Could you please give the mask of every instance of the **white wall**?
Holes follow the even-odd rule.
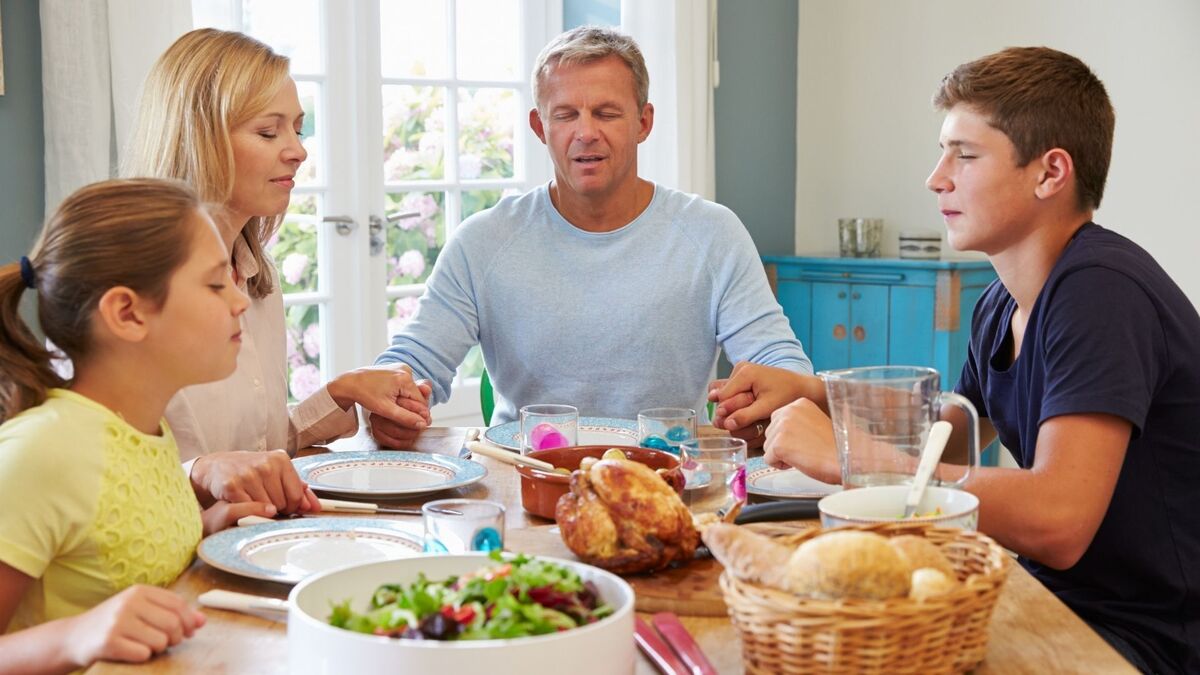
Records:
[[[1113,157],[1103,203],[1094,219],[1147,247],[1196,304],[1200,305],[1200,58],[1200,2],[1193,0],[1020,0],[799,0],[798,135],[796,222],[798,254],[836,252],[836,219],[841,216],[876,216],[885,218],[885,255],[895,255],[897,232],[909,228],[943,229],[933,198],[922,185],[936,158],[941,115],[933,110],[929,100],[940,79],[957,65],[1009,46],[1045,45],[1071,53],[1086,62],[1104,82],[1115,107],[1117,119]]]

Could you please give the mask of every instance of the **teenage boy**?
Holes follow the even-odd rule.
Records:
[[[1200,318],[1190,301],[1147,252],[1128,239],[1091,222],[1103,192],[1111,151],[1115,115],[1103,85],[1081,60],[1049,48],[1011,48],[960,66],[942,80],[933,104],[946,113],[940,137],[941,156],[926,184],[936,195],[953,249],[985,251],[999,276],[976,305],[968,358],[956,389],[970,399],[985,419],[983,443],[999,436],[1021,468],[985,468],[973,475],[966,488],[980,497],[980,529],[1020,555],[1020,562],[1137,667],[1146,672],[1200,672]],[[831,428],[811,379],[759,366],[744,366],[726,383],[713,383],[719,422],[732,429],[777,408],[766,436],[767,461],[795,466],[823,480],[840,479]]]

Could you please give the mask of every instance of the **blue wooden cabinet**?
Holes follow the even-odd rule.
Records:
[[[956,383],[966,358],[973,308],[986,286],[997,277],[987,261],[902,260],[898,259],[766,256],[763,260],[781,306],[817,370],[887,364],[935,367],[942,375],[942,387],[949,390]]]

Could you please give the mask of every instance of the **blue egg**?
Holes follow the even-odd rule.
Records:
[[[490,551],[502,548],[502,540],[500,534],[495,528],[489,527],[485,527],[476,532],[473,538],[471,548],[477,551]]]
[[[690,439],[691,435],[690,431],[685,427],[681,425],[671,427],[666,433],[666,438],[670,441],[677,443]]]
[[[424,539],[424,552],[444,553],[448,553],[448,549],[435,537],[429,536]]]
[[[668,443],[666,439],[656,435],[652,435],[643,439],[640,443],[641,447],[642,447],[671,452],[673,447]]]

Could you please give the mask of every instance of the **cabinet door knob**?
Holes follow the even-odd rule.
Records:
[[[865,329],[861,326],[855,326],[853,330],[853,336],[856,341],[861,342],[865,340],[866,334]]]
[[[852,298],[853,300],[857,300],[861,298],[861,294],[856,292],[852,294]]]
[[[842,340],[846,338],[847,332],[846,327],[842,324],[836,324],[833,328],[833,338],[836,340]]]
[[[845,299],[846,297],[846,292],[844,291],[840,291],[842,292],[838,292],[837,297],[839,299]]]

